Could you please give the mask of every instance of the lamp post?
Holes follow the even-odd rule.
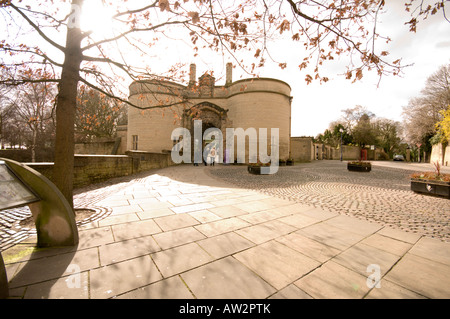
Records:
[[[339,131],[340,131],[341,135],[340,148],[340,161],[344,160],[343,159],[343,155],[342,144],[343,131],[343,128],[341,127]]]

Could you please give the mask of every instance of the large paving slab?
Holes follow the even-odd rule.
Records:
[[[288,285],[320,265],[320,263],[276,241],[273,241],[248,249],[233,256],[277,289],[282,289]]]
[[[119,294],[127,292],[160,280],[162,277],[156,266],[150,257],[148,255],[109,265],[94,269],[90,271],[90,294],[91,298],[98,299],[110,298]]]
[[[113,243],[105,245],[99,246],[98,249],[100,261],[101,266],[112,264],[138,257],[143,256],[159,251],[160,249],[159,245],[156,242],[151,236],[147,236],[138,238],[120,241]]]
[[[369,290],[366,284],[366,276],[360,274],[332,261],[328,261],[320,267],[297,281],[294,284],[314,298],[338,299],[340,298],[344,299],[363,298]]]
[[[146,286],[131,291],[121,295],[116,298],[120,299],[194,299],[194,297],[185,284],[182,279],[178,276],[175,276],[168,278]]]
[[[448,299],[450,296],[449,290],[450,284],[450,266],[412,254],[406,254],[390,272],[386,275],[386,279],[403,287],[429,298],[437,298]]]
[[[209,262],[214,259],[196,243],[190,243],[185,245],[157,252],[151,255],[153,260],[164,277],[169,277],[181,273]]]
[[[241,263],[232,257],[226,257],[180,275],[197,298],[228,299],[249,299],[256,298],[260,299],[268,297],[277,290]]]
[[[217,177],[222,167],[194,167],[185,165],[166,168],[125,181],[83,193],[83,200],[102,210],[97,219],[79,225],[80,244],[76,247],[35,249],[36,238],[32,237],[2,252],[6,263],[11,298],[150,298],[154,299],[169,298],[193,299],[212,298],[271,298],[275,299],[346,298],[450,298],[450,245],[444,238],[432,238],[412,229],[407,231],[367,218],[346,214],[322,204],[321,188],[317,185],[316,195],[308,194],[308,200],[279,196],[271,191],[263,193],[251,188],[242,188]],[[357,192],[348,183],[338,179],[332,187],[345,187]],[[374,194],[366,193],[368,199],[379,195],[379,189],[372,186]],[[308,175],[312,173],[315,166],[306,166]],[[324,176],[320,165],[318,175]],[[286,167],[287,174],[293,171]],[[389,175],[382,172],[383,178]]]
[[[340,250],[343,250],[348,248],[365,238],[364,236],[350,231],[327,224],[323,223],[317,223],[310,226],[302,228],[299,232],[302,235],[309,238]]]

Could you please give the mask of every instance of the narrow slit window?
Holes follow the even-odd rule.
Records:
[[[134,150],[138,150],[138,135],[133,135],[132,138],[132,149]]]

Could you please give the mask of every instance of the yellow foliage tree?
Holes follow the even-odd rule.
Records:
[[[436,123],[436,128],[438,132],[441,136],[441,142],[448,144],[450,140],[450,105],[449,105],[446,110],[442,110],[441,112],[442,118],[439,122]]]

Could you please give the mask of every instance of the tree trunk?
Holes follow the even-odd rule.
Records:
[[[36,152],[37,134],[37,127],[35,126],[32,132],[33,136],[32,137],[31,157],[31,160],[34,164],[36,161]]]
[[[59,85],[59,90],[57,98],[56,115],[55,162],[53,176],[53,181],[68,201],[72,208],[73,206],[74,149],[74,130],[77,90],[80,68],[82,57],[81,47],[82,33],[79,27],[69,27],[67,33],[65,56],[65,60],[62,69],[61,79]],[[72,3],[81,7],[84,0],[74,0]],[[80,17],[74,17],[76,20]]]

